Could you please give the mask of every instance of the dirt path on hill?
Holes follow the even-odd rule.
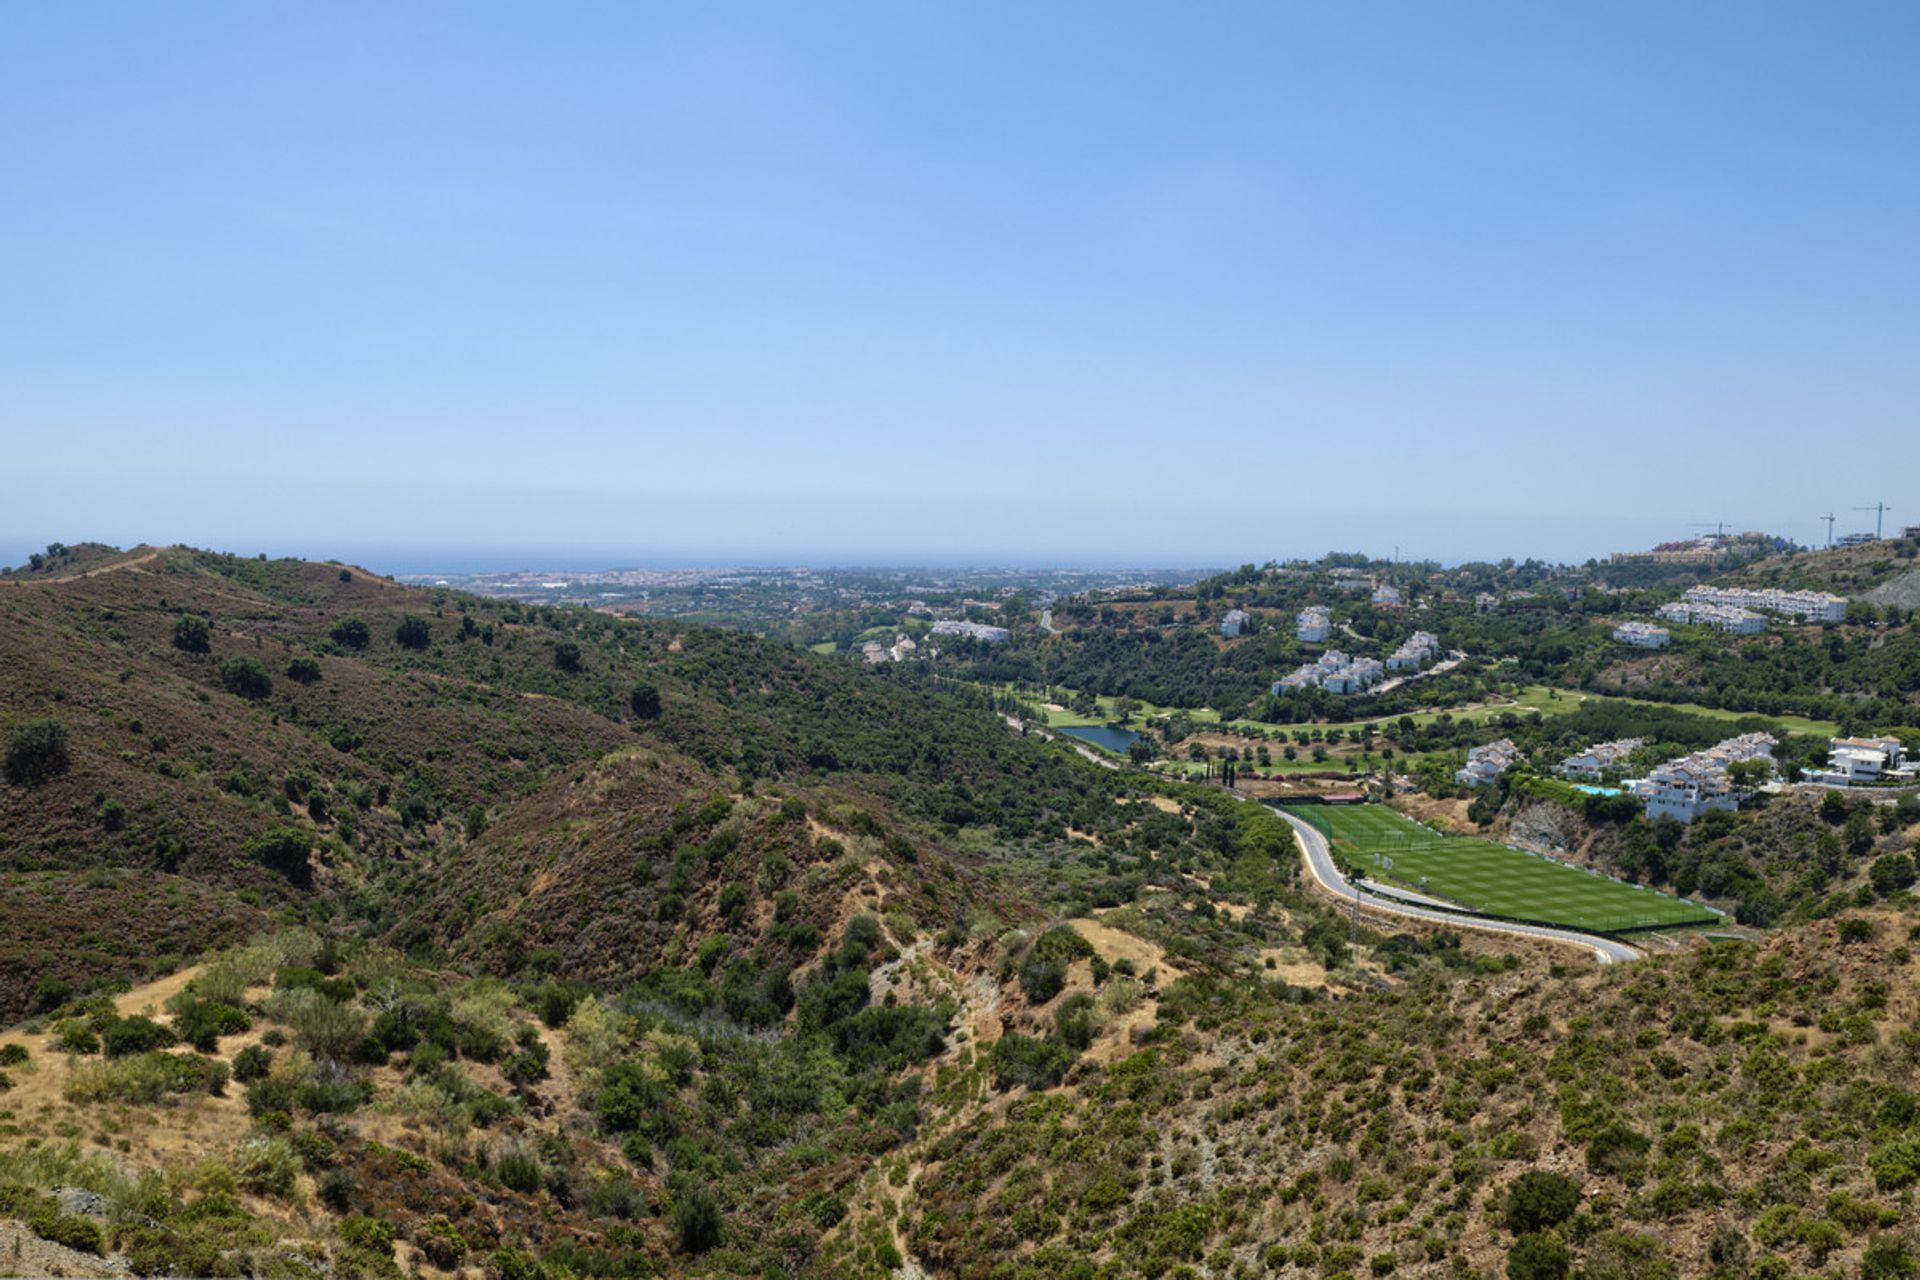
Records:
[[[156,550],[134,558],[75,573],[49,577],[16,577],[0,578],[0,585],[22,586],[33,585],[53,585],[69,583],[108,573],[126,570],[150,563],[158,558],[160,552]]]

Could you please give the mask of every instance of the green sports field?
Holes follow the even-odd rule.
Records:
[[[1381,804],[1351,806],[1299,805],[1286,809],[1327,835],[1336,852],[1371,879],[1396,883],[1488,914],[1528,922],[1562,925],[1601,933],[1719,923],[1722,917],[1708,909],[1651,890],[1628,885],[1526,852],[1474,838],[1445,836]]]

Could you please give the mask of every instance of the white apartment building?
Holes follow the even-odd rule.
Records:
[[[1379,660],[1365,657],[1353,658],[1337,650],[1330,650],[1313,663],[1305,664],[1274,683],[1269,690],[1274,697],[1304,687],[1322,687],[1333,693],[1348,694],[1361,692],[1383,679],[1385,667]]]
[[[1847,602],[1845,597],[1823,592],[1805,591],[1786,591],[1775,588],[1723,587],[1698,585],[1688,589],[1684,598],[1691,603],[1751,610],[1760,610],[1797,616],[1820,622],[1844,622]]]
[[[1904,744],[1896,737],[1876,738],[1834,738],[1830,740],[1829,764],[1823,768],[1807,770],[1804,776],[1807,781],[1832,786],[1913,781],[1918,770],[1904,762]]]
[[[1645,744],[1643,739],[1629,738],[1591,745],[1583,751],[1564,759],[1554,770],[1562,776],[1578,778],[1589,781],[1598,781],[1606,770],[1617,768],[1636,750]]]
[[[1766,621],[1761,615],[1739,607],[1680,600],[1663,605],[1657,611],[1660,617],[1675,622],[1710,626],[1732,634],[1757,634],[1766,630]]]
[[[1612,633],[1614,640],[1636,647],[1651,649],[1665,648],[1671,641],[1671,633],[1667,629],[1644,621],[1634,620],[1619,624]]]
[[[1440,647],[1436,636],[1418,629],[1408,640],[1401,645],[1386,659],[1385,667],[1395,670],[1418,668],[1438,654]]]
[[[1650,821],[1667,816],[1687,824],[1711,809],[1734,810],[1738,805],[1738,796],[1726,772],[1728,766],[1739,761],[1770,757],[1777,740],[1767,733],[1750,733],[1727,739],[1710,748],[1659,766],[1648,776],[1628,783],[1628,791],[1644,800],[1646,816]]]
[[[1519,760],[1521,752],[1511,740],[1504,738],[1489,744],[1469,750],[1465,765],[1455,773],[1455,781],[1463,785],[1476,786],[1488,785]]]
[[[1220,624],[1220,631],[1223,636],[1230,638],[1240,636],[1250,621],[1250,616],[1245,610],[1231,609],[1224,615]]]
[[[1298,640],[1304,643],[1323,643],[1330,637],[1332,625],[1329,610],[1320,606],[1309,606],[1301,611],[1296,617],[1296,632]]]
[[[965,636],[990,644],[1005,643],[1010,637],[1010,631],[1006,628],[958,620],[948,619],[934,623],[929,634]]]

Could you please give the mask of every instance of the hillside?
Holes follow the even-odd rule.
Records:
[[[1908,609],[1920,607],[1920,539],[1894,537],[1856,546],[1787,553],[1766,557],[1714,580],[1795,590],[1819,590]]]

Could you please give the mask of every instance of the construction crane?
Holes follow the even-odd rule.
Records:
[[[1825,515],[1817,516],[1815,518],[1826,522],[1828,526],[1826,543],[1827,549],[1831,549],[1833,545],[1833,528],[1836,516],[1830,513]]]
[[[1860,511],[1871,511],[1876,513],[1876,520],[1875,539],[1879,540],[1882,535],[1882,528],[1884,513],[1891,508],[1882,502],[1871,506],[1859,506],[1853,509]]]

